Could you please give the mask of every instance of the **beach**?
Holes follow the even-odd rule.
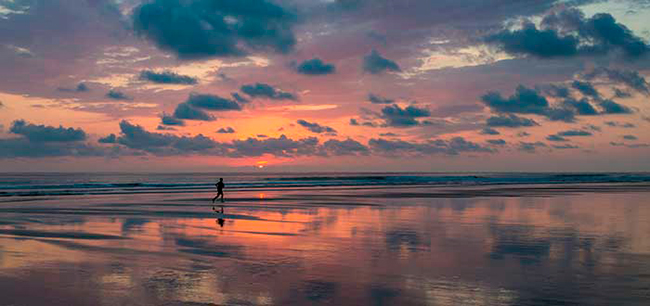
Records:
[[[650,184],[647,174],[568,175],[548,174],[339,174],[223,175],[226,184],[225,193],[224,214],[215,214],[210,200],[216,193],[213,186],[220,174],[89,175],[73,174],[2,174],[0,197],[0,305],[541,305],[648,305],[650,298]]]

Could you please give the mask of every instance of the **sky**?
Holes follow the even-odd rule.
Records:
[[[0,0],[0,168],[4,171],[152,171],[465,171],[650,171],[650,22],[650,0],[465,0],[371,0]]]

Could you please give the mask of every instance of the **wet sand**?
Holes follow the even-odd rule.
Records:
[[[224,226],[220,226],[210,203],[211,193],[173,193],[14,197],[0,199],[0,305],[423,305],[650,305],[650,187],[646,184],[587,184],[554,186],[431,187],[411,186],[383,188],[300,188],[226,192]]]

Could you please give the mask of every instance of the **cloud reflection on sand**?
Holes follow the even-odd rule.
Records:
[[[3,204],[0,219],[9,222],[0,225],[0,292],[8,304],[53,304],[46,301],[61,301],[60,305],[107,305],[123,303],[182,305],[307,305],[322,304],[345,305],[456,305],[460,303],[483,305],[547,305],[560,303],[587,304],[641,304],[648,299],[644,292],[650,284],[650,212],[644,192],[615,193],[551,194],[528,190],[529,197],[506,197],[484,196],[471,198],[430,196],[431,191],[411,188],[393,192],[411,195],[406,198],[383,196],[375,190],[329,190],[312,197],[308,191],[268,191],[262,200],[251,192],[231,193],[224,212],[225,224],[220,227],[205,195],[100,196],[52,199],[46,203],[23,201]],[[30,295],[19,286],[30,286],[44,292],[40,295]]]

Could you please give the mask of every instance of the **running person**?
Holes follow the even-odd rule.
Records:
[[[223,204],[224,200],[224,196],[223,189],[225,186],[225,185],[223,182],[223,178],[220,178],[218,183],[214,185],[217,187],[217,194],[212,200],[213,204],[221,195],[221,201]]]

